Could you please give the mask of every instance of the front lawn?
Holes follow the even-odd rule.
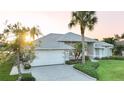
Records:
[[[11,62],[6,62],[1,64],[0,65],[0,81],[12,81],[17,80],[18,76],[17,75],[11,76],[9,74],[13,65]]]
[[[16,81],[18,77],[18,75],[9,75],[13,65],[14,61],[15,60],[11,58],[7,61],[4,61],[4,63],[1,59],[0,61],[1,65],[0,63],[0,81]],[[30,77],[33,75],[29,74],[23,74],[23,77],[29,77],[30,75]]]
[[[99,80],[103,80],[107,81],[108,79],[108,81],[119,80],[124,80],[124,60],[101,60],[97,63],[94,63],[88,62],[85,64],[78,64],[74,65],[74,69],[75,68],[93,77],[95,77]],[[100,64],[96,66],[92,64]]]
[[[99,64],[100,64],[98,68],[97,67],[97,71],[99,79],[100,80],[110,80],[108,81],[117,80],[124,80],[124,60],[100,60]]]

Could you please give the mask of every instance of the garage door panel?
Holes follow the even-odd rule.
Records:
[[[65,62],[64,51],[63,51],[57,50],[59,51],[36,51],[35,55],[36,53],[36,58],[34,60],[32,64],[32,67],[34,65],[35,66],[42,65],[46,65],[59,64],[63,64]]]

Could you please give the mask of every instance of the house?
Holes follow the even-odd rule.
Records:
[[[36,45],[36,47],[35,51],[36,57],[32,63],[30,64],[33,66],[47,65],[60,64],[64,64],[66,60],[67,61],[75,58],[74,57],[73,50],[76,49],[72,46],[77,42],[81,42],[81,36],[77,34],[70,32],[69,33],[63,34],[58,34],[52,33],[40,38],[35,41]],[[85,42],[87,46],[87,48],[85,50],[85,55],[91,57],[89,58],[94,58],[98,57],[99,58],[112,56],[112,51],[113,45],[103,42],[100,42],[94,39],[93,39],[86,37],[85,38]]]
[[[124,39],[120,39],[120,40],[115,42],[116,45],[120,45],[124,46]]]
[[[121,55],[124,56],[124,39],[122,39],[120,40],[115,42],[115,43],[117,46],[121,46],[121,49],[118,49],[121,51]]]
[[[94,46],[94,53],[93,58],[99,58],[108,57],[112,56],[112,51],[113,45],[105,42],[96,41],[98,42],[95,42],[93,48]]]

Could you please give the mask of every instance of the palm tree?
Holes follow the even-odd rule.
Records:
[[[76,12],[72,12],[72,18],[69,24],[69,26],[71,29],[73,25],[74,26],[78,24],[79,25],[80,25],[81,34],[82,40],[82,63],[85,63],[85,53],[84,55],[85,51],[85,47],[84,42],[85,42],[84,37],[85,29],[88,28],[89,30],[93,30],[94,26],[97,22],[97,18],[95,14],[95,11],[74,11]]]
[[[75,60],[79,60],[78,59],[82,51],[82,44],[79,42],[74,45],[75,51],[74,49]]]
[[[35,37],[40,35],[41,33],[38,28],[39,27],[32,27],[30,30],[30,34],[31,38],[33,38],[34,41]]]
[[[11,24],[7,25],[6,29],[4,29],[4,34],[5,32],[6,36],[10,34],[14,34],[16,38],[14,42],[10,45],[10,49],[16,54],[16,59],[18,60],[16,60],[19,77],[18,78],[19,81],[22,77],[22,75],[20,67],[21,61],[20,62],[21,57],[20,59],[22,53],[21,52],[24,48],[25,50],[25,48],[28,44],[29,43],[25,42],[25,35],[26,37],[27,33],[31,33],[30,34],[34,40],[35,36],[38,36],[40,32],[39,31],[36,27],[32,27],[32,28],[22,26],[21,23],[17,22],[17,23],[13,25]]]
[[[36,38],[37,37],[42,34],[39,29],[37,25],[37,27],[33,26],[35,27],[32,27],[29,31],[30,36],[33,40],[34,41]],[[31,42],[30,43],[30,47],[29,54],[30,62],[32,58],[31,55],[32,54],[31,50],[34,50],[34,46],[35,46],[33,42]]]

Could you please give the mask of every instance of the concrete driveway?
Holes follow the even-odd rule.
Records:
[[[41,81],[95,81],[96,79],[89,76],[79,71],[75,70],[72,66],[68,65],[55,65],[51,66],[47,66],[37,67],[33,67],[30,69],[32,74],[36,79],[36,80]]]

